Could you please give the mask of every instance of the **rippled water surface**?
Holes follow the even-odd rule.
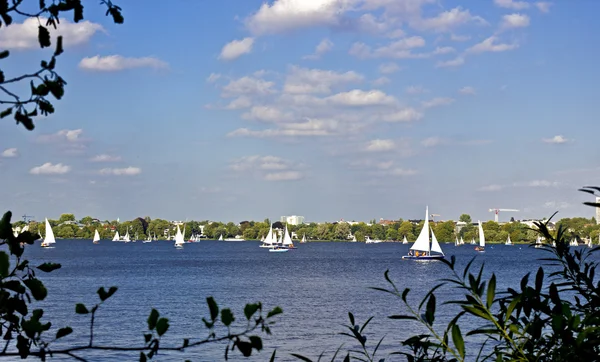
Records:
[[[410,245],[391,243],[378,244],[319,242],[298,245],[298,249],[283,253],[272,253],[258,247],[258,242],[229,242],[207,241],[185,245],[183,250],[176,250],[171,242],[135,243],[119,243],[102,240],[98,245],[82,240],[58,240],[55,249],[43,249],[37,244],[27,249],[26,256],[37,262],[45,261],[61,263],[62,269],[42,276],[49,290],[49,297],[42,304],[46,309],[45,317],[57,327],[69,325],[77,331],[65,341],[82,344],[89,336],[89,319],[74,313],[74,303],[82,302],[89,305],[97,301],[96,289],[101,286],[119,286],[118,292],[100,308],[96,322],[96,340],[99,344],[126,345],[142,345],[148,312],[154,307],[171,320],[171,327],[164,342],[180,343],[183,338],[204,337],[206,332],[200,319],[208,315],[205,298],[213,295],[221,307],[231,307],[240,322],[243,317],[242,308],[246,303],[260,301],[268,308],[282,306],[284,313],[273,328],[274,335],[264,341],[265,349],[250,360],[267,362],[273,350],[277,349],[277,361],[294,360],[289,353],[299,353],[314,358],[325,350],[329,356],[344,342],[346,348],[353,346],[352,340],[340,335],[351,311],[360,323],[371,316],[376,316],[368,328],[371,347],[385,334],[382,358],[388,352],[399,349],[399,341],[421,330],[410,323],[386,319],[388,315],[402,313],[404,309],[400,301],[386,294],[369,289],[374,286],[385,287],[384,273],[387,268],[399,288],[411,287],[414,301],[450,271],[440,262],[419,262],[400,260]],[[534,273],[541,264],[537,259],[547,254],[523,245],[511,246],[495,245],[478,255],[476,265],[485,260],[487,274],[496,272],[499,288],[516,285],[526,272]],[[180,360],[209,361],[223,360],[224,345],[213,345],[188,352],[162,355],[160,361]],[[476,253],[470,245],[458,247],[448,244],[441,244],[447,255],[456,255],[458,264],[466,264]],[[104,354],[95,352],[84,355],[95,361],[136,360],[137,354]],[[458,291],[446,288],[438,291],[438,301],[457,296]],[[455,312],[447,308],[440,311],[439,320],[448,320]],[[243,360],[235,353],[230,360]]]

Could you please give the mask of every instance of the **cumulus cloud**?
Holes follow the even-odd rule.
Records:
[[[395,147],[395,143],[393,140],[387,139],[377,139],[369,141],[365,147],[365,151],[370,152],[376,152],[389,151],[394,149]]]
[[[46,23],[47,18],[40,17],[40,19],[32,18],[28,18],[22,23],[14,23],[8,27],[3,27],[0,33],[0,48],[5,48],[21,50],[35,49],[39,49],[38,34],[38,25]],[[66,19],[61,18],[56,30],[51,26],[47,27],[51,35],[53,41],[57,35],[63,35],[63,47],[71,47],[87,43],[95,33],[105,31],[101,25],[86,20],[78,23],[73,23]]]
[[[420,85],[414,85],[412,86],[408,86],[405,90],[405,92],[412,95],[421,94],[429,92],[429,90]]]
[[[502,52],[512,50],[518,48],[518,44],[516,43],[509,44],[505,43],[497,43],[498,39],[496,36],[490,36],[490,37],[466,50],[468,53],[472,53],[495,52]]]
[[[530,20],[529,16],[523,14],[513,13],[515,14],[504,15],[500,26],[502,29],[519,28],[526,27],[530,25]]]
[[[254,38],[250,37],[245,38],[240,40],[234,40],[224,46],[223,47],[219,56],[219,59],[226,60],[233,60],[243,55],[251,52],[254,44]]]
[[[383,74],[391,74],[396,72],[400,70],[401,68],[396,63],[390,62],[392,63],[384,63],[379,66],[379,72]]]
[[[422,18],[413,20],[411,24],[414,27],[421,30],[431,30],[437,32],[445,32],[450,31],[461,25],[468,23],[487,24],[485,20],[479,16],[472,15],[469,10],[465,10],[460,7],[455,8],[441,13],[434,17],[428,18]]]
[[[268,106],[254,106],[247,112],[242,115],[242,119],[253,120],[257,120],[259,121],[276,123],[279,122],[288,121],[292,119],[291,114],[283,112],[276,108]]]
[[[462,65],[466,62],[465,61],[464,57],[460,56],[453,59],[445,61],[438,61],[435,66],[436,68],[440,68],[457,67]]]
[[[83,133],[83,129],[76,129],[72,130],[64,129],[52,134],[41,135],[38,137],[38,141],[45,142],[78,142],[84,140],[80,137]]]
[[[394,97],[390,96],[379,90],[374,90],[366,91],[355,89],[350,91],[339,93],[329,97],[328,100],[335,104],[347,106],[365,106],[388,105],[394,104],[396,101]]]
[[[375,86],[381,86],[390,83],[391,81],[389,78],[385,77],[380,77],[372,81],[372,84]]]
[[[465,86],[461,88],[460,88],[458,92],[461,94],[466,95],[475,95],[476,93],[476,91],[474,87],[469,86]]]
[[[289,181],[301,179],[305,176],[298,170],[299,166],[293,162],[279,157],[269,155],[265,156],[254,155],[252,156],[245,156],[231,161],[229,168],[236,172],[249,172],[255,175],[255,177],[268,181]]]
[[[510,0],[494,0],[494,4],[498,6],[499,7],[516,10],[521,10],[529,8],[530,4],[529,3],[524,1]]]
[[[423,114],[415,109],[410,107],[386,114],[381,117],[383,121],[388,122],[410,122],[419,120],[423,118]]]
[[[372,50],[371,47],[363,43],[354,43],[348,53],[359,58],[381,58],[400,59],[421,58],[425,58],[429,56],[428,54],[420,53],[413,53],[412,49],[420,48],[425,46],[425,39],[419,36],[414,36],[410,37],[404,38],[392,42],[387,45],[378,47]]]
[[[328,39],[326,38],[325,38],[317,45],[314,54],[308,55],[303,58],[305,59],[309,59],[313,60],[318,59],[324,54],[332,50],[334,45],[334,43]]]
[[[284,92],[293,94],[316,93],[328,94],[332,92],[332,88],[346,84],[362,82],[364,80],[364,76],[353,71],[349,71],[342,73],[329,70],[311,69],[292,66],[289,71],[284,86]]]
[[[9,149],[5,149],[0,155],[0,157],[5,158],[14,158],[19,156],[18,149],[16,148],[7,148]]]
[[[125,176],[131,176],[138,175],[142,172],[141,168],[128,166],[130,167],[122,168],[104,168],[98,171],[99,175],[104,175]]]
[[[68,173],[71,169],[71,167],[67,165],[63,165],[62,163],[54,164],[47,162],[40,166],[34,167],[30,169],[29,173],[35,175],[51,175],[64,174]]]
[[[542,140],[544,143],[555,144],[564,144],[570,142],[571,140],[566,138],[562,135],[557,135],[551,138],[545,138]]]
[[[287,171],[283,172],[280,172],[268,173],[264,175],[264,180],[269,181],[291,181],[298,180],[303,178],[303,174],[301,172],[297,171]]]
[[[232,80],[222,88],[222,96],[227,97],[231,97],[243,95],[255,96],[262,95],[267,95],[275,93],[275,83],[273,82],[264,80],[257,77],[247,76],[241,78]]]
[[[540,11],[544,13],[548,13],[550,10],[551,3],[549,2],[539,1],[541,2],[536,2],[535,5],[538,9]]]
[[[209,83],[214,83],[222,77],[222,75],[218,73],[212,73],[207,77],[206,81]]]
[[[91,162],[116,162],[121,161],[121,157],[119,156],[114,156],[106,154],[100,154],[95,156],[90,159]]]
[[[111,55],[105,56],[95,55],[97,56],[83,58],[79,64],[79,68],[87,71],[110,72],[114,72],[137,68],[143,68],[164,69],[168,68],[168,64],[165,62],[154,57],[124,57],[120,55]]]

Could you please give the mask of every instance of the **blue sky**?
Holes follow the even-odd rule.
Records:
[[[522,1],[347,0],[175,1],[170,8],[139,1],[122,1],[126,24],[114,26],[94,2],[86,5],[86,22],[75,25],[63,20],[60,29],[67,46],[59,61],[59,72],[68,82],[65,99],[55,103],[58,112],[37,122],[35,132],[27,132],[10,120],[0,121],[1,206],[16,213],[56,219],[63,211],[109,219],[149,216],[171,219],[258,220],[296,213],[314,221],[420,218],[426,205],[443,219],[456,219],[464,212],[479,220],[493,219],[488,208],[515,208],[521,211],[500,218],[542,218],[558,210],[561,217],[592,216],[594,211],[580,204],[587,199],[577,187],[600,184],[600,152],[597,117],[598,51],[595,40],[600,27],[595,18],[600,4],[592,1]],[[0,30],[0,47],[11,49],[12,55],[1,64],[6,76],[31,71],[50,53],[36,48],[35,22],[22,22]]]

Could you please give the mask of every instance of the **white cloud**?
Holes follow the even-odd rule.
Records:
[[[452,53],[456,52],[456,49],[452,47],[447,46],[445,47],[436,47],[436,48],[432,53],[432,55],[440,55]]]
[[[470,86],[465,86],[461,88],[460,88],[458,92],[461,94],[466,95],[475,95],[476,93],[476,89]]]
[[[125,176],[131,176],[138,175],[142,172],[141,168],[128,166],[130,167],[122,168],[104,168],[98,171],[99,174],[104,175]]]
[[[543,12],[544,13],[548,13],[550,10],[551,3],[549,2],[539,1],[541,2],[536,2],[535,4],[539,11]]]
[[[413,108],[409,107],[398,111],[392,112],[394,113],[387,114],[382,117],[382,120],[388,122],[410,122],[419,120],[423,118],[423,114]]]
[[[334,46],[333,42],[326,38],[325,38],[317,45],[314,54],[310,55],[304,57],[304,59],[318,59],[324,54],[330,51],[333,47]]]
[[[47,22],[46,18],[40,17],[40,19],[32,18],[28,18],[22,23],[14,23],[7,27],[3,26],[0,32],[0,47],[3,48],[26,50],[24,49],[39,49],[38,34],[38,26]],[[55,36],[63,35],[63,43],[64,47],[71,47],[87,43],[96,32],[105,30],[100,24],[93,23],[89,21],[81,21],[78,23],[73,23],[62,17],[55,31],[51,25],[47,27],[51,35],[52,45],[54,45]]]
[[[326,94],[331,93],[333,87],[350,83],[357,83],[364,80],[364,76],[353,71],[348,71],[344,73],[339,73],[331,70],[309,69],[292,66],[286,78],[284,86],[284,92],[294,94],[319,93]]]
[[[396,101],[394,97],[390,96],[379,90],[375,90],[365,91],[357,89],[336,94],[327,98],[330,101],[334,104],[348,106],[365,106],[388,105],[394,104]]]
[[[88,71],[113,72],[137,68],[143,68],[164,69],[168,68],[168,63],[153,57],[141,57],[137,58],[133,57],[124,57],[120,55],[101,56],[97,55],[96,56],[83,58],[79,64],[79,68]]]
[[[418,171],[413,169],[395,168],[388,172],[389,175],[396,176],[413,176],[418,174]]]
[[[529,8],[530,4],[529,3],[524,1],[510,0],[494,0],[495,5],[499,6],[499,7],[511,9],[516,10],[521,10]]]
[[[228,84],[223,87],[222,95],[225,97],[232,97],[242,95],[256,96],[259,95],[267,95],[275,93],[275,88],[274,90],[275,83],[270,81],[248,76],[246,76],[235,80],[231,80]]]
[[[430,100],[422,102],[423,107],[428,108],[436,107],[441,106],[453,104],[454,100],[453,98],[445,97],[437,97]]]
[[[408,86],[405,90],[405,92],[412,95],[421,94],[429,92],[429,90],[420,85],[415,85],[417,86]]]
[[[9,149],[5,149],[0,155],[0,157],[7,158],[14,158],[19,156],[18,149],[16,148],[7,148]]]
[[[465,62],[464,57],[460,56],[456,58],[446,61],[440,61],[435,64],[436,68],[456,67],[463,65]]]
[[[64,129],[66,130],[61,130],[54,134],[40,135],[38,138],[39,141],[44,142],[70,142],[72,143],[82,141],[81,135],[83,134],[83,129],[76,129],[72,130]]]
[[[379,72],[383,74],[391,74],[396,72],[400,70],[402,68],[397,65],[398,64],[391,62],[393,63],[385,63],[380,65],[379,68]]]
[[[429,56],[428,54],[420,53],[413,53],[412,50],[416,48],[420,48],[425,46],[425,40],[419,36],[412,36],[414,37],[403,38],[392,42],[385,46],[381,46],[373,50],[366,44],[359,42],[354,43],[350,49],[349,54],[362,59],[369,58],[413,59],[420,58],[425,58]]]
[[[71,169],[71,167],[67,165],[63,165],[62,163],[54,164],[47,162],[40,166],[35,167],[29,170],[29,174],[39,175],[62,174],[68,173]]]
[[[302,173],[298,171],[287,171],[283,172],[280,172],[268,173],[264,175],[264,180],[269,181],[290,181],[299,180],[303,178],[304,177]]]
[[[526,27],[530,25],[530,20],[529,16],[523,14],[513,13],[515,14],[504,15],[500,26],[503,29],[517,28]]]
[[[100,154],[95,156],[90,159],[91,162],[116,162],[121,161],[121,157],[119,156],[114,156],[106,154]]]
[[[245,38],[240,40],[234,40],[224,46],[223,47],[219,56],[219,59],[226,60],[233,60],[243,55],[251,52],[254,44],[254,38],[250,37]]]
[[[393,150],[395,147],[395,143],[393,140],[387,139],[377,139],[369,141],[365,147],[365,151],[370,152],[380,152]]]
[[[461,25],[471,22],[481,24],[488,24],[482,17],[471,15],[470,10],[464,10],[459,7],[441,13],[434,17],[415,20],[410,24],[414,27],[421,30],[431,30],[437,32],[447,32]]]
[[[253,120],[257,120],[265,122],[270,122],[274,123],[287,121],[291,120],[292,116],[290,114],[281,112],[279,109],[273,107],[267,106],[254,106],[247,112],[242,115],[242,119]]]
[[[259,10],[246,20],[246,26],[255,34],[259,35],[263,34],[284,32],[309,27],[335,25],[338,21],[340,15],[348,9],[349,5],[347,1],[331,0],[275,0],[272,4],[264,3]]]
[[[542,140],[544,143],[557,144],[562,144],[572,141],[562,136],[564,135],[557,135],[551,138],[545,138]]]
[[[461,35],[451,34],[450,39],[451,41],[462,42],[467,41],[472,38],[471,37],[466,35]]]
[[[252,101],[246,96],[240,96],[240,97],[233,99],[226,107],[226,109],[233,110],[239,109],[248,108],[252,106]]]
[[[497,40],[498,40],[496,36],[491,36],[468,49],[467,48],[467,52],[473,53],[494,52],[500,52],[512,50],[518,47],[518,43],[506,44],[507,43],[496,44]]]
[[[547,188],[551,187],[555,188],[560,186],[562,184],[556,181],[540,180],[533,180],[531,181],[524,181],[514,182],[510,184],[501,185],[499,184],[493,184],[485,186],[478,189],[480,191],[498,191],[509,188]]]
[[[213,83],[217,81],[217,80],[221,78],[221,74],[217,73],[212,73],[207,77],[206,81],[209,83]]]

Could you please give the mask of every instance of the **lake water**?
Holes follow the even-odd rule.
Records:
[[[172,242],[161,241],[150,243],[120,243],[102,240],[98,245],[82,240],[58,240],[54,249],[44,249],[37,244],[27,249],[26,256],[36,262],[48,261],[62,264],[62,268],[49,274],[39,272],[49,291],[49,297],[41,304],[46,310],[45,318],[53,323],[53,327],[72,326],[76,332],[64,342],[84,344],[87,340],[89,325],[88,317],[74,314],[74,305],[79,302],[89,305],[98,301],[96,290],[101,286],[119,286],[118,292],[101,307],[97,315],[95,340],[100,344],[130,346],[143,344],[143,333],[147,330],[146,320],[152,307],[170,319],[171,326],[162,344],[180,344],[183,338],[197,338],[207,336],[201,318],[209,315],[205,300],[206,296],[214,296],[221,307],[231,307],[240,323],[244,319],[242,309],[246,303],[261,301],[267,310],[280,305],[284,311],[273,328],[273,336],[264,340],[265,349],[249,360],[267,362],[273,350],[277,349],[277,361],[295,360],[289,353],[299,353],[315,359],[324,350],[329,357],[344,342],[347,350],[354,345],[352,339],[339,335],[348,321],[348,311],[353,312],[360,324],[371,316],[376,316],[368,328],[371,348],[385,335],[382,351],[387,352],[400,349],[400,341],[422,330],[410,323],[390,320],[386,316],[405,312],[401,301],[383,293],[368,289],[375,286],[387,287],[383,274],[387,268],[399,288],[412,287],[414,304],[418,305],[416,295],[422,295],[441,278],[449,275],[449,269],[439,262],[415,262],[401,259],[410,246],[397,243],[366,244],[360,243],[317,242],[298,245],[298,249],[283,253],[270,253],[254,241],[238,242],[203,241],[185,245],[183,250],[174,249]],[[456,255],[459,264],[464,265],[477,254],[477,263],[485,262],[487,274],[496,272],[499,289],[517,285],[524,273],[535,272],[541,263],[538,258],[548,256],[546,252],[523,245],[508,246],[498,245],[488,246],[485,253],[475,253],[471,245],[458,246],[441,244],[447,255]],[[190,359],[196,361],[223,361],[224,344],[197,348],[188,352],[162,355],[158,360],[165,361]],[[138,354],[106,353],[94,352],[82,355],[94,361],[136,360]],[[436,293],[439,301],[456,296],[457,290],[446,288]],[[446,321],[453,316],[454,310],[445,309],[437,318]],[[242,360],[237,351],[229,359]],[[386,359],[391,361],[402,360],[396,357]]]

